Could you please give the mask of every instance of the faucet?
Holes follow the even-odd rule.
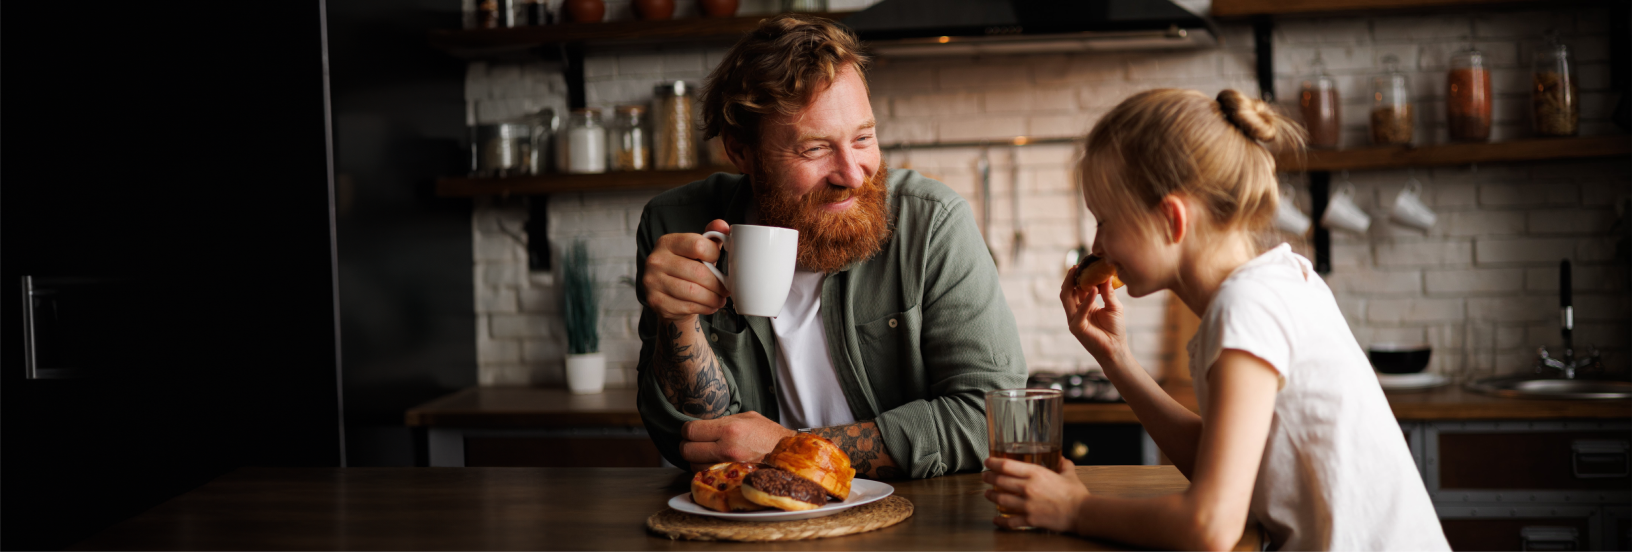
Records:
[[[1573,350],[1567,347],[1564,350],[1564,355],[1562,359],[1552,358],[1545,346],[1538,348],[1539,357],[1535,367],[1535,372],[1540,374],[1546,369],[1556,370],[1566,379],[1575,379],[1578,369],[1583,370],[1591,368],[1601,372],[1602,368],[1600,355],[1596,347],[1588,345],[1588,354],[1580,358],[1575,358]]]

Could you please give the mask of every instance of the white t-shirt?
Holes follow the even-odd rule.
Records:
[[[793,429],[846,425],[855,421],[840,386],[828,352],[825,333],[820,313],[820,295],[825,274],[801,269],[795,272],[787,300],[780,314],[771,320],[778,343],[778,352],[776,360],[776,385],[781,425]]]
[[[1281,384],[1251,501],[1250,513],[1270,532],[1272,544],[1286,550],[1446,550],[1450,549],[1402,433],[1364,353],[1351,332],[1330,290],[1308,262],[1283,244],[1239,267],[1225,280],[1203,317],[1194,339],[1188,345],[1195,390],[1204,412],[1209,399],[1207,372],[1224,349],[1238,349],[1263,359],[1278,372]]]

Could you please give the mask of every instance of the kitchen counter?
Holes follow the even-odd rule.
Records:
[[[636,394],[634,389],[609,389],[597,395],[574,395],[561,388],[507,387],[477,387],[460,391],[409,410],[405,421],[409,427],[508,428],[559,428],[604,426],[643,427],[635,406]],[[1596,419],[1624,419],[1632,417],[1632,400],[1609,401],[1511,399],[1486,396],[1448,385],[1430,390],[1407,392],[1388,392],[1387,396],[1396,417],[1401,420],[1521,420],[1575,418]],[[1124,403],[1069,403],[1064,406],[1064,417],[1067,424],[1138,424],[1130,407]],[[1199,410],[1193,387],[1186,385],[1169,385],[1164,387],[1176,400],[1193,411]]]
[[[870,532],[825,539],[771,543],[742,543],[671,540],[646,531],[645,518],[666,508],[667,499],[689,490],[689,475],[670,468],[243,468],[76,544],[76,550],[717,550],[1126,550],[1126,545],[1045,532],[1000,531],[991,522],[996,508],[982,496],[987,487],[977,474],[960,474],[925,480],[892,482],[897,494],[913,502],[916,512],[900,524]],[[1106,496],[1145,497],[1181,492],[1189,482],[1172,466],[1092,466],[1078,468],[1078,474],[1094,493]],[[1260,535],[1254,523],[1234,550],[1259,550]]]

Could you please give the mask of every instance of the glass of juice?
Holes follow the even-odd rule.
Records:
[[[990,456],[1033,463],[1051,470],[1057,469],[1060,461],[1063,425],[1063,394],[1059,389],[1027,389],[992,390],[985,395]],[[1000,506],[999,514],[1007,515]]]

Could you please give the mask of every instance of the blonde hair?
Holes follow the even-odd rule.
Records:
[[[1084,198],[1104,215],[1139,215],[1144,231],[1156,232],[1161,225],[1153,210],[1169,194],[1187,195],[1202,206],[1215,228],[1227,231],[1244,231],[1256,239],[1254,245],[1263,251],[1279,200],[1274,155],[1270,148],[1301,150],[1306,135],[1294,122],[1265,103],[1234,90],[1224,90],[1214,99],[1194,90],[1158,89],[1138,93],[1123,101],[1098,121],[1087,137],[1085,152],[1079,166]]]

